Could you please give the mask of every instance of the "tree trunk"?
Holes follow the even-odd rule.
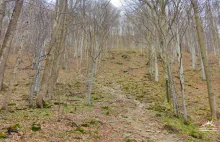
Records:
[[[198,3],[197,0],[191,0],[192,5],[194,10],[194,17],[195,19],[197,32],[199,45],[202,58],[202,59],[204,66],[205,73],[207,82],[207,87],[208,91],[209,101],[211,112],[212,119],[216,119],[217,117],[217,112],[216,97],[213,91],[210,73],[210,71],[206,54],[205,43],[204,35],[201,22],[199,15]]]
[[[206,78],[205,71],[203,62],[201,52],[198,46],[199,56],[200,62],[201,72],[201,76],[202,80],[204,80],[205,82]]]
[[[6,32],[5,38],[4,38],[1,49],[0,50],[0,90],[2,89],[4,74],[6,64],[8,57],[8,56],[10,49],[10,43],[13,37],[13,32],[15,32],[17,24],[18,19],[21,12],[21,11],[23,4],[23,0],[16,0],[14,9],[12,14],[11,19],[9,23],[8,28]]]
[[[96,58],[98,50],[99,45],[97,44],[99,44],[97,38],[95,34],[94,36],[94,45],[91,45],[95,48],[92,50],[94,50],[91,54],[93,53],[94,54],[90,57],[92,58],[91,63],[92,64],[91,67],[92,70],[91,71],[89,86],[89,87],[87,102],[89,106],[91,103],[91,95],[93,87],[95,73],[95,69],[97,61]]]
[[[0,40],[2,37],[2,31],[3,25],[3,21],[5,14],[6,4],[5,0],[0,0]]]
[[[33,106],[33,100],[34,94],[36,91],[38,96],[40,89],[40,76],[43,59],[44,54],[43,56],[44,46],[46,45],[41,45],[40,49],[39,50],[38,59],[36,68],[34,80],[32,78],[31,81],[32,83],[30,91],[30,96],[29,100],[30,106]]]
[[[155,63],[155,82],[158,82],[159,81],[159,71],[158,71],[158,59],[157,59],[157,52],[156,52],[155,46],[152,47],[153,53],[154,54],[154,63]],[[154,44],[153,44],[154,45]]]
[[[193,40],[193,35],[190,31],[189,36],[190,34],[189,45],[191,50],[191,54],[192,66],[193,70],[196,70],[196,55],[195,50],[196,52],[195,47],[196,42],[195,44]]]
[[[60,0],[59,3],[59,7],[61,14],[57,14],[58,17],[57,18],[54,25],[51,40],[49,45],[50,53],[47,59],[46,60],[45,68],[41,84],[41,88],[38,97],[37,95],[36,103],[37,107],[43,108],[43,100],[49,92],[48,92],[50,88],[50,92],[54,86],[54,83],[57,83],[51,81],[54,80],[58,77],[57,73],[59,66],[59,59],[60,57],[59,52],[61,55],[62,48],[62,44],[64,36],[65,31],[67,31],[63,28],[65,28],[66,14],[65,14],[67,6],[67,0]],[[53,76],[53,80],[52,78]]]
[[[96,61],[93,61],[92,64],[92,70],[89,84],[88,98],[87,102],[89,106],[91,103],[91,95],[93,86],[95,71]]]
[[[174,83],[172,74],[171,67],[168,55],[167,47],[165,47],[165,51],[166,61],[167,65],[166,63],[167,69],[168,79],[169,83],[169,87],[173,102],[174,113],[177,117],[179,115],[178,106],[178,102],[176,93]]]
[[[178,28],[177,26],[177,48],[178,64],[179,70],[180,84],[181,88],[182,102],[183,106],[184,118],[184,123],[187,124],[187,112],[185,98],[184,88],[185,90],[184,81],[184,73],[182,59],[181,45],[179,35],[180,37],[179,33]]]

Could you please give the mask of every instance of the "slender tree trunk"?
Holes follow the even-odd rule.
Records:
[[[92,70],[89,84],[88,98],[87,102],[89,106],[90,104],[91,106],[91,95],[93,86],[95,71],[96,61],[93,61],[92,64]]]
[[[185,87],[184,82],[184,73],[182,59],[182,52],[180,40],[179,35],[180,37],[179,33],[178,28],[177,26],[177,50],[178,62],[179,70],[180,84],[181,88],[182,102],[183,106],[184,118],[184,122],[186,125],[187,121],[187,112],[185,99],[185,95],[184,91]]]
[[[171,67],[170,63],[170,59],[168,53],[168,44],[167,42],[168,28],[167,28],[168,26],[166,22],[166,19],[165,8],[162,13],[161,24],[162,26],[161,27],[162,29],[160,37],[162,37],[161,47],[163,48],[164,57],[165,61],[165,65],[163,66],[165,66],[164,71],[166,71],[166,76],[168,77],[169,87],[169,92],[172,97],[174,113],[177,117],[179,115],[178,108],[178,103],[177,96],[175,90],[174,82],[173,80]]]
[[[58,55],[61,50],[62,52],[61,42],[62,44],[62,39],[61,39],[65,30],[66,29],[62,29],[65,27],[66,14],[64,14],[66,11],[67,4],[67,0],[60,0],[59,3],[59,12],[63,13],[61,14],[57,14],[57,19],[55,22],[51,39],[49,46],[50,52],[47,59],[46,60],[45,68],[41,84],[41,88],[36,100],[37,107],[43,108],[43,99],[47,96],[49,92],[48,91],[49,88],[53,87],[53,82],[51,86],[51,77],[53,76],[56,76],[57,74],[58,69],[57,69],[59,61],[59,57],[55,55]],[[53,77],[52,81],[54,78],[58,78],[57,77]],[[58,63],[55,62],[57,61]],[[50,84],[48,84],[49,82]],[[50,87],[48,86],[50,85]],[[56,47],[53,47],[54,46]]]
[[[2,37],[2,31],[3,25],[3,21],[5,14],[6,4],[5,0],[0,0],[0,40]]]
[[[21,12],[21,11],[23,4],[23,0],[16,0],[15,2],[15,6],[12,14],[10,22],[9,21],[8,29],[7,29],[5,37],[3,41],[2,46],[0,50],[0,90],[2,89],[4,74],[6,64],[8,57],[8,56],[10,49],[10,43],[13,37],[13,32],[15,32],[17,24],[18,19]]]
[[[219,55],[216,51],[216,49],[219,50],[219,45],[220,43],[219,38],[218,29],[215,22],[214,17],[212,17],[212,32],[214,40],[214,44],[213,48],[214,50],[214,54],[219,58],[217,59],[220,59]],[[219,64],[220,64],[220,60],[219,60]]]
[[[154,54],[154,63],[155,63],[155,82],[158,82],[159,81],[159,71],[158,71],[158,59],[157,59],[157,53],[155,48],[155,46],[153,46],[152,50],[153,50],[153,54]],[[154,45],[154,44],[153,44]]]
[[[68,50],[66,46],[65,45],[64,49],[63,62],[64,60],[63,65],[64,70],[68,70]]]
[[[90,77],[89,88],[87,102],[89,106],[91,103],[91,95],[93,87],[94,78],[95,74],[96,62],[97,62],[96,58],[98,50],[98,45],[99,47],[98,42],[96,35],[94,35],[94,43],[93,48],[94,46],[94,50],[93,52],[91,51],[93,53],[92,58],[91,65],[92,63],[92,68]]]
[[[198,2],[197,0],[191,0],[192,5],[194,10],[194,17],[195,19],[197,32],[199,45],[202,58],[202,59],[204,66],[205,73],[207,81],[207,87],[208,91],[209,101],[211,112],[212,119],[216,119],[217,117],[217,112],[216,97],[213,91],[212,84],[211,80],[210,71],[206,54],[204,38],[204,35],[201,22],[199,15]]]
[[[32,78],[31,81],[31,85],[32,83],[30,90],[30,96],[29,100],[30,106],[33,106],[33,101],[34,93],[36,92],[38,96],[40,89],[40,77],[42,65],[43,59],[44,46],[46,45],[41,45],[41,46],[39,50],[38,59],[36,68],[34,80]]]
[[[14,84],[16,84],[17,78],[17,76],[18,68],[21,62],[21,59],[24,47],[25,47],[25,41],[27,33],[27,27],[26,27],[23,32],[22,35],[22,37],[19,52],[18,50],[18,54],[16,62],[13,73],[12,74],[12,78],[9,83],[10,87],[10,91],[9,92],[7,97],[6,95],[4,107],[7,111],[8,107],[8,102],[10,99],[12,95],[14,88],[15,90],[14,86],[15,88]]]
[[[146,37],[147,43],[148,48],[147,46],[148,52],[148,63],[147,63],[149,78],[151,80],[153,80],[153,71],[152,73],[153,64],[152,66],[153,60],[153,58],[152,54],[153,56],[152,51],[152,44],[150,40],[151,40],[150,37],[149,33],[147,33],[147,39]]]
[[[172,62],[171,60],[172,64],[175,64],[176,51],[174,47],[172,47],[172,54],[173,52],[172,57]]]
[[[195,44],[193,40],[192,42],[193,37],[191,32],[190,34],[190,38],[189,41],[190,39],[189,44],[191,50],[191,54],[192,66],[193,70],[196,70],[196,55],[195,50],[196,52],[195,48]]]
[[[169,87],[173,102],[174,113],[177,117],[179,115],[178,106],[178,102],[176,93],[173,79],[172,74],[171,67],[168,55],[167,46],[165,49],[166,62],[167,62],[166,66],[167,64],[167,70],[169,83]]]
[[[201,76],[202,80],[204,80],[205,82],[206,78],[205,71],[203,62],[201,52],[198,46],[199,56],[200,62],[201,72]]]
[[[51,73],[48,87],[48,91],[49,99],[51,99],[54,88],[56,84],[59,73],[60,67],[60,62],[61,64],[63,60],[62,60],[64,55],[65,47],[66,31],[66,22],[65,22],[63,26],[61,35],[60,39],[61,39],[59,46],[59,47],[55,53],[54,57],[55,56],[56,57],[53,62],[52,72]],[[63,20],[65,21],[67,20]]]

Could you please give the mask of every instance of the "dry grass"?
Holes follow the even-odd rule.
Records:
[[[171,113],[171,108],[167,107],[158,107],[155,113],[155,107],[158,104],[163,104],[164,98],[164,92],[162,74],[163,74],[161,62],[159,68],[160,81],[157,83],[153,82],[148,79],[146,63],[148,60],[146,56],[141,55],[138,50],[114,49],[105,54],[103,59],[101,68],[96,77],[94,90],[92,95],[93,99],[93,106],[86,106],[87,85],[88,81],[86,77],[76,72],[76,65],[71,62],[68,71],[61,70],[54,98],[50,103],[51,108],[41,109],[29,108],[28,101],[30,76],[33,75],[33,71],[28,67],[31,62],[31,56],[24,56],[23,61],[20,67],[17,78],[15,81],[17,85],[13,91],[13,95],[10,104],[10,112],[0,111],[0,133],[5,133],[10,126],[17,124],[21,126],[18,133],[14,133],[6,138],[1,141],[23,141],[27,142],[38,141],[62,141],[66,140],[73,141],[97,141],[104,142],[121,141],[130,140],[124,137],[127,133],[133,126],[123,118],[129,117],[128,112],[136,107],[133,99],[136,99],[145,104],[147,110],[152,109],[152,113],[159,117],[160,111]],[[206,85],[206,82],[201,80],[199,62],[197,58],[197,68],[194,72],[191,67],[190,55],[187,53],[183,54],[185,78],[185,89],[188,113],[193,122],[198,126],[202,125],[208,120],[210,115]],[[217,63],[217,59],[212,55],[209,56],[212,73],[213,86],[217,97],[217,102],[220,102],[220,96],[218,92],[220,92],[220,67]],[[11,55],[9,59],[5,77],[5,85],[7,86],[12,79],[11,75],[16,59],[16,55]],[[180,86],[179,85],[177,63],[172,66],[175,84],[181,106]],[[33,123],[37,123],[41,124],[41,130],[36,132],[31,131],[31,127]],[[127,101],[123,101],[123,98],[119,99],[118,92],[113,91],[119,89],[126,95]],[[7,94],[7,87],[4,91],[0,93],[0,106],[3,101],[3,96]],[[134,138],[139,139],[138,133],[133,130],[131,134]],[[150,122],[158,123],[161,119],[152,117]],[[168,135],[166,130],[158,126],[158,130],[161,130],[163,135]],[[219,127],[219,120],[214,123]],[[58,111],[61,115],[58,122]],[[102,86],[108,87],[103,90]],[[138,123],[133,119],[134,124]],[[61,108],[59,112],[59,107]]]

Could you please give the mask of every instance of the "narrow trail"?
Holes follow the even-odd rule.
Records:
[[[117,120],[112,121],[112,123],[119,123],[117,124],[112,125],[112,127],[116,127],[115,130],[120,130],[119,133],[123,133],[123,137],[128,139],[132,141],[133,142],[167,142],[185,142],[184,138],[182,138],[176,134],[169,133],[167,130],[165,130],[163,126],[152,113],[151,111],[146,108],[148,108],[147,104],[142,103],[139,101],[130,96],[126,96],[120,88],[120,86],[114,83],[112,87],[103,86],[98,84],[95,85],[99,86],[99,88],[108,93],[110,93],[115,96],[115,99],[110,101],[111,104],[115,104],[120,106],[122,110],[123,109],[127,111],[120,111],[122,112]]]

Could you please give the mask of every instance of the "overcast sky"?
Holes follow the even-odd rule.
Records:
[[[121,6],[121,4],[120,0],[111,0],[111,2],[114,6],[119,7]]]
[[[115,7],[119,7],[123,4],[121,4],[121,0],[111,0],[111,2]],[[54,4],[56,0],[46,0],[49,2],[54,2]]]

